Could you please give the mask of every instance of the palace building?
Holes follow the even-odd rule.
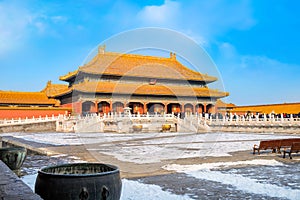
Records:
[[[97,54],[93,59],[76,70],[60,77],[59,79],[68,83],[68,88],[48,95],[51,98],[59,100],[62,107],[73,108],[73,112],[78,114],[97,113],[102,114],[112,112],[123,112],[124,107],[130,107],[132,113],[138,113],[142,114],[149,113],[214,113],[216,108],[216,101],[221,98],[229,95],[229,93],[217,90],[209,89],[207,85],[217,80],[217,78],[194,71],[181,64],[176,58],[176,53],[170,53],[170,58],[152,56],[148,56],[133,54],[124,54],[105,51],[105,46],[100,46]]]

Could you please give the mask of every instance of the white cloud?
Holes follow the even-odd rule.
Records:
[[[239,53],[235,47],[231,44],[227,42],[223,42],[225,43],[221,43],[218,45],[219,51],[219,55],[217,59],[216,57],[216,61],[220,66],[224,66],[224,69],[228,70],[232,69],[233,70],[249,70],[249,69],[257,71],[267,72],[270,74],[277,73],[284,70],[287,71],[290,69],[295,69],[299,68],[299,66],[289,63],[285,63],[275,59],[262,55],[243,55]]]
[[[241,67],[248,68],[252,68],[254,67],[266,70],[268,69],[277,70],[275,71],[282,70],[287,70],[291,68],[296,68],[300,67],[293,64],[284,63],[274,59],[269,58],[265,56],[257,56],[245,55],[241,57]]]
[[[176,23],[176,21],[180,15],[180,3],[174,1],[166,0],[163,5],[158,6],[154,5],[145,6],[137,15],[137,17],[143,24],[152,25],[167,25],[171,24]]]
[[[237,53],[235,47],[231,44],[227,42],[226,42],[219,44],[219,50],[222,58],[225,59],[229,60],[234,59],[236,59],[237,55]]]
[[[240,1],[232,1],[216,0],[214,1],[198,1],[195,3],[188,6],[185,10],[187,11],[184,16],[192,18],[192,22],[190,24],[199,29],[205,36],[209,37],[210,35],[214,36],[216,35],[223,34],[227,31],[236,29],[239,30],[245,30],[250,28],[255,25],[255,21],[252,15],[251,6],[248,0]],[[189,21],[186,22],[189,23]]]
[[[64,16],[58,16],[60,15],[56,16],[52,16],[50,19],[54,22],[52,23],[66,23],[68,20],[68,18]]]
[[[138,23],[139,23],[143,26],[156,26],[178,30],[186,34],[194,39],[201,44],[208,43],[216,39],[215,37],[233,29],[238,30],[246,30],[255,25],[255,21],[253,17],[250,3],[246,0],[232,3],[224,0],[204,1],[183,2],[166,0],[162,5],[149,5],[142,8],[137,14],[136,18]]]
[[[55,16],[49,16],[41,9],[36,8],[36,10],[32,9],[24,2],[21,3],[17,1],[0,1],[0,56],[5,54],[5,53],[16,49],[20,47],[24,43],[26,43],[26,40],[31,37],[34,37],[38,34],[50,34],[54,31],[49,28],[49,24],[59,24],[66,23],[68,19],[66,17],[57,15]]]
[[[231,43],[221,43],[219,46],[219,56],[215,60],[221,72],[226,88],[230,93],[229,101],[239,104],[254,104],[277,103],[287,102],[287,98],[291,102],[295,102],[299,101],[299,94],[293,91],[298,91],[297,79],[290,77],[295,77],[295,74],[300,74],[300,66],[292,63],[286,63],[279,60],[262,55],[244,55],[239,53]],[[278,94],[280,94],[275,99],[274,96]]]
[[[0,2],[0,55],[5,51],[9,50],[13,48],[18,45],[18,44],[24,37],[24,32],[26,28],[31,22],[32,18],[29,12],[25,9],[21,7],[19,7],[10,2],[9,2],[4,1]]]

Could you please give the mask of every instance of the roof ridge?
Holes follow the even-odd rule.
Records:
[[[78,70],[85,67],[88,67],[99,59],[104,56],[116,56],[116,58],[121,57],[129,57],[146,58],[144,59],[148,58],[159,60],[164,60],[168,61],[173,60],[177,60],[170,57],[163,57],[147,55],[137,54],[123,53],[108,51],[104,51],[106,52],[100,53],[98,52],[92,59],[85,64],[81,66],[80,65]],[[70,72],[66,75],[73,73],[74,72]]]
[[[171,58],[172,57],[165,57],[150,55],[135,54],[127,53],[111,52],[106,52],[104,53],[99,53],[96,55],[117,55],[131,57],[137,57],[146,58],[159,59],[174,60],[176,60]]]
[[[26,91],[15,91],[11,90],[3,91],[5,90],[0,90],[0,93],[21,93],[25,94],[23,93],[30,94],[35,94],[39,93],[40,94],[45,94],[41,91],[35,91],[37,92],[29,91],[30,92]]]
[[[236,106],[241,108],[244,107],[253,107],[268,106],[275,106],[279,105],[277,106],[286,105],[295,105],[300,104],[300,102],[292,102],[288,103],[284,102],[285,103],[280,103],[266,104],[251,105],[248,105]]]

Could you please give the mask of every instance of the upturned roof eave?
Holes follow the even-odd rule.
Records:
[[[74,76],[75,78],[80,70],[80,68],[72,72],[70,72],[67,74],[59,77],[59,80],[63,81],[67,81],[73,78]]]
[[[55,98],[69,94],[73,92],[75,90],[72,88],[67,89],[69,90],[59,93],[55,94],[51,96],[48,97]]]

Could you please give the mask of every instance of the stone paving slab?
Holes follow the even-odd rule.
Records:
[[[3,200],[42,200],[39,195],[35,194],[23,181],[18,178],[16,174],[12,171],[0,160],[0,199]]]

